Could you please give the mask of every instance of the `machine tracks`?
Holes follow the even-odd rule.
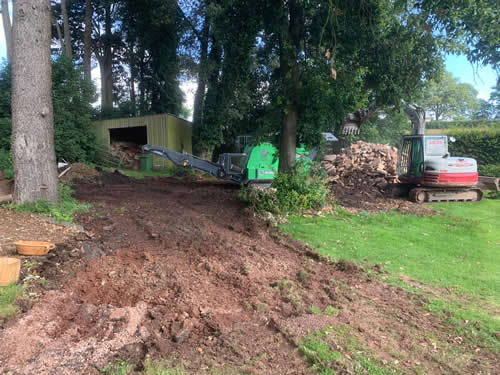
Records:
[[[417,203],[432,202],[476,202],[481,201],[483,194],[482,190],[478,188],[471,188],[467,189],[461,188],[434,188],[418,187],[410,190],[409,195],[409,199],[413,202]]]

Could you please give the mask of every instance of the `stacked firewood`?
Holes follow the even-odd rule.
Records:
[[[110,153],[114,156],[120,161],[120,165],[128,168],[135,169],[139,169],[139,159],[142,154],[141,150],[139,145],[128,142],[113,142],[110,146]]]
[[[337,184],[348,188],[365,190],[373,188],[379,190],[384,190],[388,184],[396,182],[397,178],[397,157],[398,149],[389,145],[368,143],[361,140],[347,148],[342,149],[340,154],[336,155],[326,155],[321,163],[328,175],[328,181],[333,184]]]

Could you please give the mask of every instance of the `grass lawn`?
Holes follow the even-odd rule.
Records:
[[[400,282],[409,278],[433,287],[439,287],[443,292],[438,298],[434,298],[429,308],[438,311],[452,311],[456,321],[467,320],[481,321],[484,326],[484,332],[491,344],[495,339],[495,332],[500,331],[500,318],[497,313],[500,306],[500,200],[484,200],[479,203],[453,203],[432,205],[441,215],[421,217],[396,213],[380,214],[361,214],[353,215],[340,210],[337,215],[308,218],[300,216],[289,218],[289,224],[280,227],[289,235],[310,245],[322,255],[338,259],[346,259],[369,267],[376,264],[382,264],[384,269],[388,271],[392,281]]]
[[[14,304],[17,298],[21,295],[23,291],[23,287],[19,285],[14,284],[7,287],[0,287],[0,321],[16,313],[17,308]]]

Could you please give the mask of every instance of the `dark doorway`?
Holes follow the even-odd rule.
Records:
[[[124,142],[134,144],[138,146],[143,145],[148,143],[147,134],[147,126],[140,126],[136,127],[119,128],[109,129],[110,135],[110,142],[111,144],[120,142]]]

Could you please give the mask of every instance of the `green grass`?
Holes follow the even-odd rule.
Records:
[[[19,212],[25,212],[34,213],[54,218],[56,220],[62,222],[72,222],[74,215],[80,212],[88,212],[90,205],[81,203],[71,196],[73,192],[70,186],[62,184],[59,185],[59,203],[51,203],[46,200],[39,200],[35,202],[19,204],[11,204],[7,207]]]
[[[346,325],[337,325],[324,330],[314,331],[310,333],[304,338],[299,346],[299,350],[307,362],[311,365],[311,369],[320,375],[334,375],[337,373],[344,373],[364,375],[381,375],[396,374],[400,373],[399,369],[384,364],[373,356],[370,350],[357,340]]]
[[[158,361],[154,361],[150,359],[146,359],[144,363],[144,371],[141,373],[144,375],[186,375],[187,373],[183,370],[182,366],[172,366],[171,361],[169,360]],[[124,375],[133,374],[134,366],[123,360],[119,359],[104,367],[101,372],[107,375]]]
[[[9,317],[17,312],[17,308],[14,304],[17,299],[23,292],[24,288],[19,285],[14,284],[6,287],[0,287],[0,319],[4,319]]]
[[[441,312],[450,310],[453,314],[449,321],[459,328],[473,332],[498,348],[498,342],[494,333],[500,331],[500,318],[491,312],[500,306],[500,217],[500,200],[484,200],[479,203],[461,203],[437,204],[432,206],[442,215],[422,217],[394,213],[370,215],[365,213],[354,215],[339,210],[338,215],[324,217],[306,218],[299,216],[289,218],[289,224],[280,227],[295,238],[305,242],[314,248],[322,255],[338,259],[345,259],[367,266],[382,264],[393,280],[409,278],[442,290],[441,295],[434,296],[428,309]],[[464,327],[466,320],[476,322],[476,329],[471,325]]]
[[[120,169],[119,171],[123,174],[129,177],[131,177],[137,179],[143,179],[147,177],[170,177],[174,176],[174,175],[171,169],[168,169],[160,171],[150,171],[138,170]]]

